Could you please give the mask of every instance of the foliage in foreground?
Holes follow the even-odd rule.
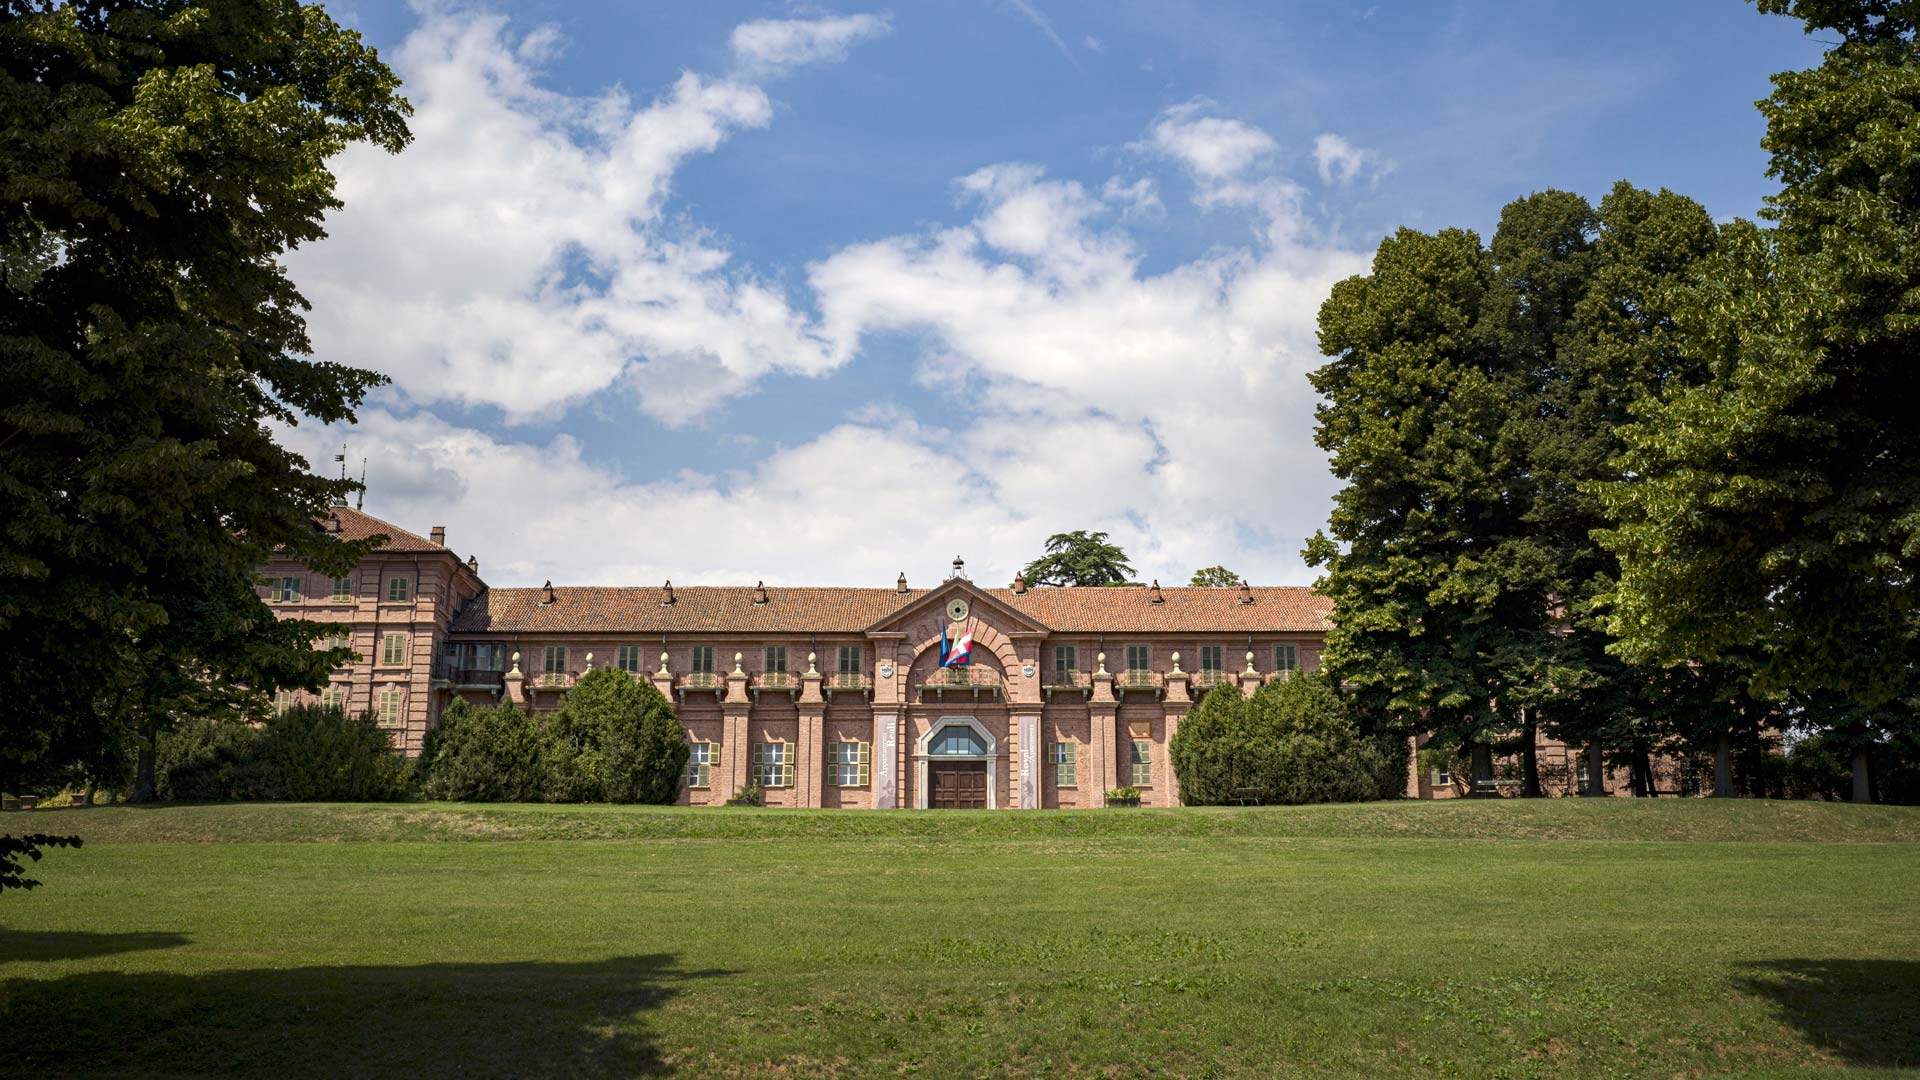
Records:
[[[558,801],[672,804],[678,798],[690,750],[670,703],[650,682],[640,681],[617,669],[602,668],[586,673],[568,693],[562,707],[550,720],[552,762],[550,797]]]
[[[24,876],[27,865],[22,859],[38,862],[43,856],[43,848],[68,847],[77,848],[81,846],[81,838],[74,836],[60,836],[36,833],[22,836],[0,835],[0,892],[10,889],[28,890],[39,886],[41,882]]]
[[[408,767],[370,713],[349,716],[338,707],[292,706],[261,726],[206,719],[191,722],[161,736],[158,753],[160,793],[171,799],[207,800],[379,801],[404,798],[409,794]]]
[[[1404,760],[1391,757],[1377,740],[1363,736],[1329,679],[1315,671],[1264,685],[1249,699],[1228,686],[1212,689],[1181,724],[1169,749],[1183,801],[1189,805],[1225,805],[1250,797],[1267,804],[1347,802],[1394,796],[1403,786]]]

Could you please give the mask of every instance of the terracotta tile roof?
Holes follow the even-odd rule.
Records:
[[[1252,587],[1253,604],[1243,604],[1240,588],[1161,587],[1162,603],[1152,604],[1149,589],[1134,587],[1084,588],[1032,588],[1020,596],[1003,589],[990,591],[999,599],[1058,632],[1141,632],[1170,633],[1216,631],[1257,632],[1319,632],[1330,628],[1331,601],[1306,587],[1290,586]]]
[[[444,546],[350,507],[336,506],[330,508],[330,517],[339,522],[339,531],[334,534],[345,540],[361,540],[376,534],[385,534],[390,540],[376,550],[382,552],[436,552],[450,550]],[[333,532],[327,517],[315,521],[315,527],[323,531]]]
[[[756,606],[753,587],[674,587],[675,603],[662,604],[662,587],[555,586],[555,602],[547,606],[544,588],[494,588],[476,598],[455,617],[453,632],[498,634],[611,632],[632,633],[861,633],[927,593],[927,589],[901,593],[888,588],[768,587],[768,603]],[[1162,604],[1151,604],[1147,588],[1037,588],[1017,596],[1006,589],[980,590],[1058,632],[1317,632],[1326,629],[1330,602],[1302,587],[1254,587],[1254,604],[1242,604],[1240,589],[1164,588]]]

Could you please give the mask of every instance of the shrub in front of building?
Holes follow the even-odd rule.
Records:
[[[1359,801],[1381,797],[1383,778],[1392,768],[1378,741],[1362,734],[1330,681],[1316,673],[1303,673],[1293,678],[1268,684],[1247,699],[1226,686],[1213,689],[1180,725],[1169,749],[1185,804],[1218,805],[1249,801],[1271,804]]]
[[[559,801],[671,804],[677,800],[685,776],[689,749],[670,703],[657,689],[617,669],[603,668],[586,673],[573,687],[548,726],[552,740],[551,797]]]
[[[546,800],[551,770],[552,740],[530,716],[511,705],[477,707],[457,699],[442,712],[438,726],[428,733],[415,769],[422,791],[428,798],[474,802],[534,802]]]
[[[258,725],[239,719],[192,719],[161,735],[156,747],[156,783],[163,799],[193,800],[381,801],[404,798],[410,794],[406,765],[371,714],[347,715],[338,707],[294,706]]]

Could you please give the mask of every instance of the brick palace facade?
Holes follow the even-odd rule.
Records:
[[[281,616],[345,625],[356,660],[337,671],[318,701],[374,714],[404,751],[413,755],[445,706],[458,696],[479,704],[509,702],[538,715],[558,708],[569,687],[591,667],[615,667],[650,682],[673,702],[693,750],[684,802],[719,804],[750,781],[762,783],[770,807],[1086,807],[1102,805],[1107,788],[1137,786],[1144,805],[1178,805],[1167,743],[1200,695],[1220,689],[1249,693],[1262,682],[1318,667],[1331,603],[1304,587],[1159,588],[982,588],[959,566],[934,588],[914,588],[902,574],[891,588],[615,586],[489,588],[474,558],[459,559],[437,526],[425,538],[341,505],[317,526],[348,540],[383,533],[390,539],[344,579],[323,578],[285,559],[263,568],[268,604]],[[970,628],[975,641],[970,667],[941,669],[937,659],[942,626]],[[1459,781],[1436,770],[1414,767],[1407,780],[1409,797],[1458,795]],[[1542,761],[1572,763],[1565,748],[1552,743],[1541,749]],[[315,696],[285,693],[280,706]]]

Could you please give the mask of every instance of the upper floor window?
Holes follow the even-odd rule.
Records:
[[[274,695],[273,712],[276,717],[284,714],[293,706],[293,695],[291,691],[281,690]]]
[[[333,579],[331,598],[336,601],[346,601],[351,599],[353,594],[352,581],[350,577],[337,577]]]
[[[346,697],[345,688],[335,683],[321,692],[320,701],[321,707],[336,709],[344,709]]]
[[[405,602],[410,598],[410,579],[403,577],[388,578],[386,598],[388,602],[394,603]]]
[[[862,647],[855,645],[844,645],[839,647],[838,658],[838,673],[842,675],[862,675]]]
[[[1053,651],[1054,671],[1056,675],[1064,674],[1069,675],[1077,670],[1077,651],[1075,646],[1055,646]]]
[[[616,660],[615,665],[619,670],[633,674],[638,674],[641,670],[641,647],[634,645],[623,645],[616,648]]]
[[[348,647],[350,641],[348,632],[343,631],[330,634],[323,640],[323,648],[330,650]]]
[[[764,663],[763,672],[769,674],[787,674],[787,650],[785,646],[769,646],[764,649]]]
[[[565,646],[551,645],[544,647],[542,673],[549,675],[562,675],[566,672],[567,650]]]
[[[377,722],[383,726],[397,726],[401,719],[402,692],[399,688],[387,687],[380,690],[377,700]]]
[[[712,675],[714,669],[715,648],[711,646],[696,646],[692,648],[691,669],[692,673]]]
[[[405,635],[400,633],[388,633],[383,636],[382,642],[381,661],[383,665],[400,665],[406,662],[405,648],[406,644]]]
[[[1281,674],[1283,678],[1289,676],[1298,669],[1298,653],[1297,646],[1293,644],[1282,644],[1275,646],[1275,671]]]
[[[1217,673],[1223,671],[1223,647],[1219,645],[1202,645],[1200,649],[1200,669],[1205,672],[1212,672]]]
[[[301,579],[296,576],[285,576],[278,579],[276,583],[270,588],[271,599],[277,602],[299,602],[302,598],[302,590]]]

